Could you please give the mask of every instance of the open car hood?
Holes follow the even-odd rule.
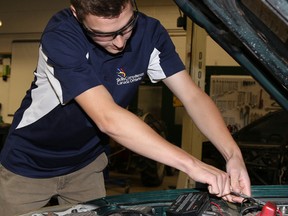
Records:
[[[206,30],[209,35],[233,58],[254,77],[271,96],[286,110],[288,110],[288,0],[173,0],[187,17]]]

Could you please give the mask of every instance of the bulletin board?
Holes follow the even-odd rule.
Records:
[[[243,127],[256,120],[269,112],[274,111],[280,109],[280,107],[277,103],[258,83],[254,78],[240,68],[235,68],[231,67],[229,73],[226,67],[226,72],[223,74],[221,74],[221,67],[217,73],[210,73],[209,78],[209,88],[206,89],[208,93],[219,109],[226,124],[229,129],[232,133],[237,131]]]

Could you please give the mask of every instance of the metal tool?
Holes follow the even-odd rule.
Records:
[[[230,192],[231,195],[243,198],[250,201],[254,202],[260,205],[264,205],[267,203],[263,201],[250,196],[248,196],[244,194],[232,191],[233,192]]]

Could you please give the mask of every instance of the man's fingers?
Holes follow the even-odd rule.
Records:
[[[229,177],[227,173],[220,171],[222,172],[216,172],[209,180],[208,185],[209,183],[208,189],[209,193],[213,194],[219,197],[221,197],[230,193],[230,181]]]

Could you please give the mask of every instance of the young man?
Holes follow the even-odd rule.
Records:
[[[107,160],[104,150],[107,143],[107,135],[132,151],[183,171],[196,181],[208,184],[209,192],[230,201],[240,201],[229,194],[231,190],[250,195],[250,181],[239,149],[229,133],[217,109],[209,97],[195,85],[185,70],[166,31],[157,20],[146,16],[136,10],[132,0],[71,0],[71,7],[60,12],[52,17],[43,33],[39,49],[39,59],[34,81],[15,116],[7,141],[1,153],[0,202],[0,215],[8,216],[23,213],[40,208],[46,204],[52,196],[57,195],[60,203],[77,203],[106,196],[102,171],[107,164]],[[136,116],[125,109],[129,104],[142,80],[147,74],[152,82],[163,81],[182,102],[190,116],[204,134],[211,140],[227,161],[227,173],[203,163],[176,146],[166,141]]]

